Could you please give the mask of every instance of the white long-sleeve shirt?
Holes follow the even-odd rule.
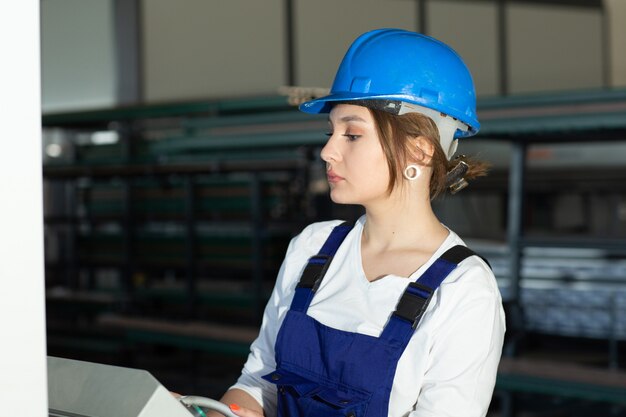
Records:
[[[499,291],[491,269],[479,258],[474,256],[466,259],[446,278],[435,293],[414,334],[399,361],[393,384],[389,405],[389,417],[444,417],[449,416],[476,417],[485,415],[492,395],[505,332],[505,320]],[[408,278],[391,275],[369,282],[362,269],[360,245],[365,216],[356,223],[337,252],[324,278],[311,303],[307,314],[323,324],[336,329],[378,337],[407,285],[415,280],[440,256],[448,249],[464,242],[452,231],[430,259]],[[255,398],[264,408],[266,417],[274,417],[276,413],[276,388],[260,377],[275,370],[274,344],[279,329],[292,301],[295,287],[309,258],[317,253],[332,230],[341,221],[329,221],[310,225],[291,241],[277,278],[276,284],[265,310],[259,336],[251,346],[251,351],[238,381],[232,388],[242,389]]]

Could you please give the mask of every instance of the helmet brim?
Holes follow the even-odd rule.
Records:
[[[333,93],[323,97],[304,102],[299,106],[299,110],[306,113],[314,114],[329,113],[334,105],[339,103],[348,101],[352,102],[362,100],[396,100],[419,105],[439,111],[432,103],[427,101],[423,102],[416,102],[413,97],[406,97],[399,95],[384,95],[368,94],[349,92],[341,92],[339,93]],[[479,122],[473,118],[468,120],[467,116],[463,117],[459,115],[447,113],[448,115],[454,117],[466,124],[469,128],[467,131],[457,130],[454,136],[456,138],[467,137],[475,135],[480,128]]]

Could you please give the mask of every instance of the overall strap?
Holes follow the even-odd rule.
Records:
[[[412,282],[408,285],[400,299],[394,312],[391,316],[380,337],[396,343],[407,343],[413,332],[417,327],[435,291],[446,277],[465,259],[477,254],[465,246],[457,245],[448,250],[432,264],[416,282]]]
[[[308,262],[302,274],[299,282],[296,288],[294,297],[291,304],[291,310],[306,312],[316,290],[318,289],[335,254],[347,235],[354,225],[348,222],[343,223],[334,227],[318,254],[309,258]]]

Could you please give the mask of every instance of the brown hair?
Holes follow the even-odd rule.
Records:
[[[489,164],[475,159],[462,156],[449,161],[440,144],[437,126],[431,118],[419,113],[409,113],[398,116],[380,110],[369,108],[375,122],[381,145],[387,160],[390,176],[388,191],[390,192],[402,177],[404,169],[410,160],[413,164],[412,152],[409,146],[408,138],[422,137],[428,140],[434,150],[433,155],[428,155],[430,161],[429,165],[432,169],[432,175],[430,181],[430,198],[433,199],[446,191],[450,185],[447,175],[461,160],[469,167],[463,177],[467,180],[486,175]]]

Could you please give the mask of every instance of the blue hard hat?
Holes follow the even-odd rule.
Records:
[[[309,113],[328,113],[334,103],[349,101],[374,100],[391,103],[390,108],[396,110],[404,103],[410,103],[438,111],[459,120],[469,127],[468,131],[457,130],[454,136],[459,137],[471,136],[477,133],[480,127],[476,113],[476,99],[473,81],[469,70],[457,53],[447,45],[429,36],[400,29],[379,29],[364,33],[354,41],[341,62],[329,95],[300,104],[300,110]]]

